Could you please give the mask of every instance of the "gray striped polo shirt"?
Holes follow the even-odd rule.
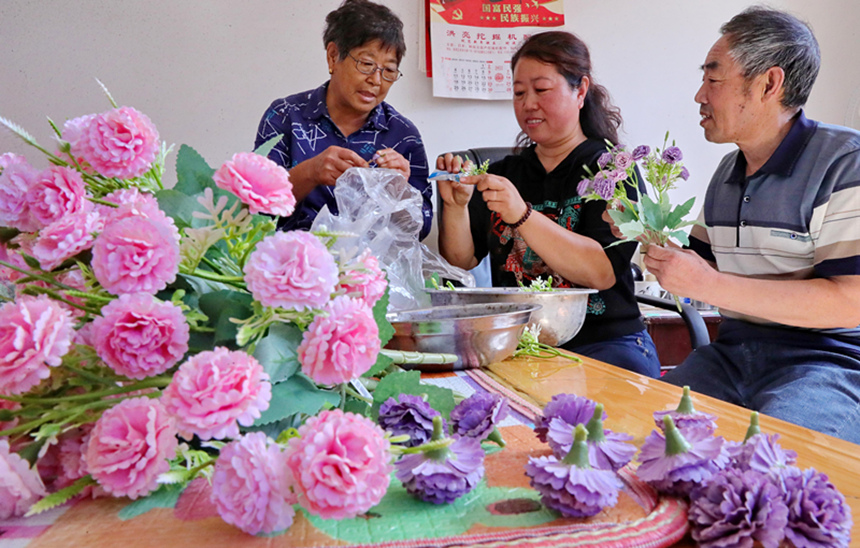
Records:
[[[719,271],[758,278],[795,280],[847,275],[860,275],[860,133],[851,129],[812,121],[801,110],[789,132],[766,164],[750,177],[745,177],[746,161],[738,149],[724,157],[711,180],[699,219],[707,225],[707,229],[697,226],[692,229],[690,247],[705,259],[716,262]],[[860,328],[816,330],[827,333],[860,338]],[[723,310],[725,316],[765,324],[772,322]]]

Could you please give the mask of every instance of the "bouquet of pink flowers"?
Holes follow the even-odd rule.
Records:
[[[1,124],[44,154],[52,166],[39,171],[19,154],[0,154],[0,327],[0,467],[10,475],[0,481],[0,519],[42,511],[80,496],[112,496],[139,499],[165,489],[181,489],[200,477],[211,483],[211,500],[224,520],[252,534],[283,531],[292,524],[296,504],[315,516],[339,519],[363,514],[386,494],[399,445],[411,437],[384,431],[375,421],[384,400],[406,394],[426,395],[422,403],[448,417],[455,405],[451,390],[419,386],[414,374],[398,371],[382,347],[394,333],[386,318],[386,276],[368,250],[334,253],[331,246],[342,234],[276,231],[276,217],[291,214],[296,203],[287,171],[265,157],[275,140],[252,153],[239,152],[215,171],[191,147],[181,146],[176,159],[177,184],[168,190],[161,184],[167,148],[149,118],[132,107],[118,107],[105,89],[114,109],[56,124],[57,149],[43,148],[27,131],[0,117]],[[437,453],[452,442],[437,432],[432,449]]]
[[[591,176],[582,180],[578,186],[578,193],[587,200],[604,200],[612,204],[609,213],[614,223],[626,238],[661,245],[673,238],[686,245],[689,241],[685,228],[694,225],[697,221],[687,221],[683,219],[691,210],[696,198],[691,198],[682,204],[673,207],[667,194],[679,180],[687,180],[690,174],[681,162],[684,154],[674,143],[667,147],[669,135],[667,131],[662,150],[658,148],[652,151],[650,147],[641,144],[629,152],[625,147],[608,144],[608,151],[599,157],[598,163],[599,171],[594,174],[586,167]],[[638,195],[639,179],[637,163],[641,161],[650,196],[644,193]],[[627,186],[633,187],[639,200],[630,200],[627,195]]]

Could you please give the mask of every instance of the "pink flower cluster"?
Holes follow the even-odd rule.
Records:
[[[24,515],[31,506],[47,493],[43,484],[37,472],[29,467],[28,462],[15,453],[11,452],[9,442],[5,439],[0,439],[0,519],[7,519]]]
[[[176,417],[178,431],[185,438],[190,440],[195,434],[204,440],[231,438],[239,435],[238,425],[249,426],[268,408],[271,397],[269,378],[258,361],[250,355],[242,351],[231,351],[223,347],[217,347],[212,351],[204,351],[195,355],[181,365],[167,388],[163,391],[162,400],[169,413]]]
[[[341,273],[338,284],[337,289],[349,296],[362,299],[371,307],[384,295],[388,283],[385,274],[381,269],[377,258],[371,253],[370,249],[366,249]]]
[[[58,366],[69,349],[73,334],[71,315],[58,304],[43,295],[38,297],[22,297],[13,302],[7,303],[0,307],[0,394],[11,395],[24,393],[41,382],[50,375],[49,366]]]
[[[23,232],[30,232],[38,229],[38,223],[31,213],[27,196],[30,189],[35,183],[39,175],[39,171],[29,165],[23,156],[10,153],[0,155],[0,225],[15,228]]]
[[[250,534],[271,533],[284,530],[291,526],[295,512],[292,505],[298,501],[292,490],[293,478],[286,464],[286,456],[276,444],[268,442],[265,433],[255,432],[246,435],[226,445],[222,448],[214,469],[211,498],[223,520]]]
[[[330,299],[338,280],[338,269],[335,259],[323,243],[313,234],[300,231],[279,232],[264,239],[258,244],[244,267],[245,279],[248,288],[256,300],[265,306],[273,307],[292,308],[303,310],[322,307]]]
[[[62,134],[62,139],[69,143],[72,157],[83,162],[83,167],[89,167],[102,176],[125,179],[139,177],[149,170],[159,151],[160,147],[158,132],[148,117],[144,114],[131,107],[120,107],[100,114],[83,116],[66,122]]]
[[[319,384],[329,385],[343,383],[359,376],[367,371],[376,361],[381,345],[377,324],[373,316],[372,309],[363,301],[340,295],[325,305],[321,313],[317,315],[303,335],[303,339],[298,348],[298,356],[303,372]]]
[[[335,409],[321,412],[310,418],[299,429],[299,437],[289,440],[287,463],[295,479],[295,488],[299,496],[299,503],[312,514],[327,519],[342,519],[351,518],[366,512],[380,501],[388,488],[392,467],[389,453],[390,445],[381,428],[365,417]]]
[[[126,399],[104,412],[93,428],[84,455],[85,464],[91,475],[105,491],[114,496],[127,496],[133,499],[146,495],[157,488],[157,476],[169,469],[169,459],[174,458],[178,442],[174,420],[159,401],[145,397]]]
[[[213,180],[218,187],[236,194],[244,204],[248,205],[252,214],[262,213],[281,216],[290,216],[294,210],[296,202],[287,170],[265,157],[255,153],[241,152],[235,154],[232,159],[224,163],[213,175]]]
[[[94,319],[92,326],[92,336],[97,354],[110,367],[119,374],[134,379],[141,379],[162,373],[180,361],[188,349],[189,327],[180,308],[168,302],[162,302],[147,293],[124,294],[101,309],[102,315]]]

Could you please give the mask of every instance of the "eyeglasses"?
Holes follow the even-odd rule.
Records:
[[[371,75],[378,71],[381,73],[382,79],[390,82],[394,82],[401,78],[402,74],[400,70],[388,68],[378,66],[375,62],[361,60],[348,53],[349,57],[355,61],[357,70],[361,73],[367,75]]]

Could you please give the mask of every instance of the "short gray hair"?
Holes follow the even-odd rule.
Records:
[[[820,53],[817,41],[808,25],[790,14],[769,8],[756,6],[747,9],[734,17],[722,26],[720,31],[728,40],[731,56],[740,65],[747,80],[762,74],[772,67],[781,67],[785,73],[784,92],[782,104],[785,108],[801,107],[806,103],[818,73],[820,65]]]

